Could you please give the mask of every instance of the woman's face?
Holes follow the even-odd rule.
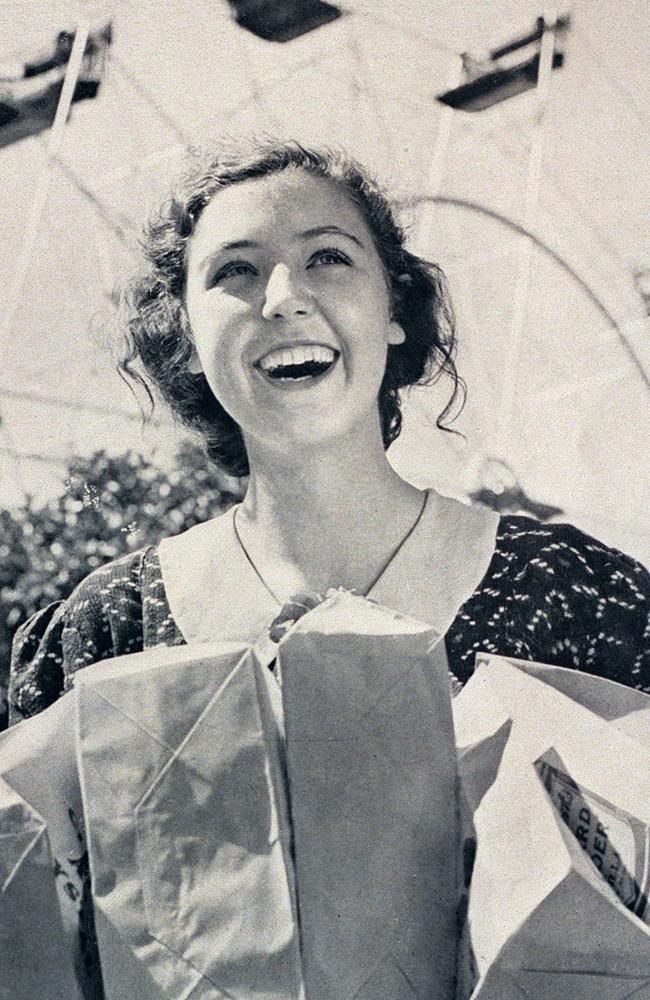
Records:
[[[405,333],[390,317],[390,302],[386,279],[369,227],[346,193],[331,181],[295,169],[235,184],[216,194],[204,209],[188,245],[185,302],[195,349],[189,368],[203,372],[215,396],[241,428],[250,454],[252,444],[306,444],[357,432],[364,425],[378,427],[377,398],[385,368],[388,344],[402,343]]]

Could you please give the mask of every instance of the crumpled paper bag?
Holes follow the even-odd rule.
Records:
[[[274,736],[265,726],[260,705],[267,697],[260,666],[249,645],[220,645],[138,653],[82,672],[77,686],[79,761],[90,853],[96,925],[108,1000],[132,996],[145,1000],[172,998],[253,1000],[293,1000],[301,995],[300,961],[289,878],[270,760],[274,752]]]
[[[3,873],[0,996],[18,1000],[88,1000],[105,995],[106,1000],[190,1000],[298,1000],[302,995],[299,952],[284,824],[278,821],[273,772],[277,741],[263,668],[248,645],[217,644],[209,647],[161,648],[96,664],[78,674],[76,688],[46,711],[12,729],[0,743],[0,831],[0,869]],[[57,901],[54,867],[66,868],[80,845],[68,811],[82,815],[93,883],[93,909],[103,980],[89,981],[80,965],[78,911],[64,890],[78,887],[64,881]]]
[[[461,779],[472,810],[477,842],[466,929],[472,966],[461,971],[458,998],[477,1000],[555,1000],[560,996],[580,1000],[650,1000],[650,935],[647,906],[650,810],[650,697],[611,682],[544,665],[481,654],[473,677],[453,703]]]
[[[458,892],[458,826],[457,765],[453,732],[449,676],[443,640],[427,626],[345,592],[336,594],[303,617],[280,644],[279,652],[286,731],[286,752],[304,979],[308,1000],[448,1000],[454,996]]]

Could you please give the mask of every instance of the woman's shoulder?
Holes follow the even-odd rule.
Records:
[[[505,515],[500,518],[493,557],[488,570],[474,597],[472,611],[475,619],[477,609],[499,623],[500,639],[508,648],[495,651],[579,669],[650,690],[650,574],[640,562],[567,523],[541,523],[525,516]]]
[[[149,560],[153,550],[151,546],[146,546],[137,550],[126,553],[92,570],[74,589],[65,603],[69,614],[73,608],[82,612],[86,608],[98,604],[106,611],[110,611],[114,604],[122,601],[129,595],[136,600],[140,596],[142,571],[145,561]]]
[[[146,558],[151,552],[150,548],[145,547],[136,551],[127,553],[94,569],[77,584],[67,598],[56,601],[33,614],[16,630],[14,646],[41,638],[54,623],[66,628],[72,619],[88,621],[99,614],[106,616],[119,609],[123,610],[126,602],[138,603],[140,596],[140,583],[142,568]]]
[[[34,614],[17,629],[14,637],[10,673],[10,716],[12,720],[34,714],[53,702],[71,682],[72,675],[80,668],[96,661],[124,653],[137,651],[142,648],[142,630],[143,578],[147,572],[156,579],[156,552],[149,546],[123,555],[93,570],[74,589],[67,599],[54,602]]]
[[[521,573],[523,569],[548,581],[563,580],[579,585],[581,581],[595,586],[609,584],[616,586],[629,586],[634,590],[636,583],[643,588],[650,581],[650,576],[644,566],[632,557],[602,542],[569,523],[542,523],[524,515],[501,515],[496,536],[493,571],[503,574],[508,567],[511,575]],[[642,603],[645,597],[640,594]]]

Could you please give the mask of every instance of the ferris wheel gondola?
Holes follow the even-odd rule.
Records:
[[[476,60],[468,53],[462,53],[465,82],[438,95],[437,100],[452,108],[469,112],[478,112],[536,87],[539,79],[541,54],[539,50],[520,61],[507,65],[503,63],[504,57],[542,41],[546,32],[552,32],[554,40],[551,69],[560,69],[564,63],[564,54],[562,50],[562,39],[571,22],[568,16],[558,17],[553,23],[547,23],[544,17],[538,17],[535,28],[531,33],[492,50],[486,60]]]
[[[65,30],[59,32],[51,49],[26,61],[0,66],[0,148],[47,130],[53,123],[63,88],[66,71],[74,45],[75,32]],[[102,81],[109,48],[113,39],[112,23],[108,22],[100,28],[88,33],[81,64],[71,99],[75,103],[96,97]]]
[[[229,0],[237,24],[266,41],[281,42],[290,41],[341,17],[341,10],[336,6],[323,0]]]

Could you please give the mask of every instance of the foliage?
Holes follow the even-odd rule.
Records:
[[[200,447],[187,441],[178,451],[172,471],[163,472],[132,451],[116,456],[99,451],[87,458],[74,458],[69,467],[62,495],[39,506],[29,496],[18,510],[0,510],[0,698],[6,690],[12,637],[17,627],[35,611],[68,596],[77,584],[92,570],[122,554],[159,541],[218,514],[241,498],[240,483],[225,476],[207,461]],[[4,712],[0,701],[0,730]]]

